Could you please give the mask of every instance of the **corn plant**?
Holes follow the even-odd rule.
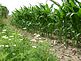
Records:
[[[75,0],[62,0],[63,4],[61,5],[58,4],[58,5],[52,0],[51,0],[52,2],[58,6],[59,6],[59,9],[56,9],[54,13],[55,13],[56,17],[55,15],[57,22],[57,28],[59,31],[58,30],[58,35],[59,35],[61,39],[62,37],[61,36],[65,37],[64,38],[64,42],[68,43],[66,42],[68,42],[67,39],[67,38],[72,39],[73,39],[73,43],[74,42],[73,44],[77,44],[80,42],[81,26],[80,28],[81,23],[80,18],[80,12],[81,8],[79,7],[81,7],[81,3],[79,1]],[[76,40],[75,42],[74,40],[75,38]]]
[[[50,8],[48,5],[49,4],[39,4],[39,6],[35,5],[37,6],[24,7],[20,7],[22,8],[18,10],[17,9],[13,12],[12,17],[12,23],[13,23],[19,27],[24,28],[25,26],[27,30],[31,32],[35,32],[49,36],[50,36],[51,33],[51,37],[54,33],[54,35],[58,36],[58,37],[61,43],[62,42],[66,44],[67,44],[70,42],[66,39],[71,39],[73,44],[74,45],[78,45],[81,41],[80,42],[81,30],[81,26],[80,28],[81,23],[80,18],[81,20],[80,14],[81,16],[81,3],[79,1],[75,0],[62,0],[62,5],[61,5],[56,2],[52,0],[50,0],[60,8],[58,9],[57,9],[53,8],[53,6],[52,4]],[[54,9],[54,11],[52,10]]]
[[[37,5],[33,7],[31,6],[27,8],[28,7],[24,7],[19,10],[16,10],[14,11],[12,16],[13,18],[12,17],[12,22],[13,22],[20,27],[23,27],[21,28],[25,27],[28,29],[26,30],[38,32],[41,33],[39,32],[43,33],[47,33],[45,34],[49,33],[48,34],[53,32],[54,28],[53,30],[54,22],[54,20],[51,13],[52,13],[52,8],[53,4],[50,8],[47,3],[45,6],[44,4],[40,4],[38,7]],[[52,27],[52,28],[51,29],[51,27]]]

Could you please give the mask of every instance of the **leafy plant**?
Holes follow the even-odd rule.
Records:
[[[6,6],[2,6],[0,3],[0,24],[3,24],[3,19],[6,18],[7,18],[9,12]]]
[[[21,35],[20,33],[13,31],[14,30],[6,26],[5,25],[0,33],[0,61],[39,61],[37,60],[42,61],[49,61],[53,60],[54,61],[58,61],[57,57],[53,54],[51,54],[51,53],[49,49],[50,49],[50,44],[49,46],[48,42],[46,42],[46,41],[41,43],[40,41],[39,43],[34,45],[33,43],[32,45],[32,42],[26,38]]]
[[[16,24],[17,26],[24,28],[24,27],[26,27],[28,31],[32,32],[33,31],[34,32],[35,31],[35,32],[39,32],[39,33],[41,32],[41,33],[46,33],[47,34],[47,33],[52,33],[54,29],[50,27],[53,27],[54,26],[54,21],[53,21],[54,20],[53,17],[51,17],[52,16],[52,7],[53,7],[53,5],[51,7],[48,6],[48,4],[45,5],[44,4],[40,4],[39,6],[36,5],[36,6],[33,7],[31,6],[27,8],[27,7],[24,6],[23,8],[20,9],[20,10],[18,10],[17,9],[13,12],[12,16],[13,18],[12,18],[12,23]],[[51,28],[51,29],[50,28]]]
[[[32,32],[37,32],[37,33],[45,35],[50,36],[51,33],[51,37],[54,33],[54,35],[58,36],[59,40],[64,43],[67,44],[69,43],[68,39],[69,39],[73,40],[69,42],[72,42],[73,45],[80,45],[81,40],[80,42],[81,34],[81,29],[80,24],[81,26],[81,22],[80,18],[81,20],[80,14],[81,16],[81,3],[79,1],[75,0],[62,0],[62,5],[59,4],[53,0],[51,0],[53,3],[59,7],[59,9],[55,9],[52,4],[50,8],[48,5],[49,4],[39,4],[39,6],[35,5],[37,6],[24,7],[20,7],[22,8],[18,10],[17,9],[13,12],[12,16],[12,20],[11,20],[13,24],[17,25],[18,27],[25,28],[29,31]],[[54,8],[54,12],[53,10]]]

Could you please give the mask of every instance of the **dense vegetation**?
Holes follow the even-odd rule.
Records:
[[[61,42],[65,42],[66,44],[69,43],[68,39],[70,39],[73,41],[69,41],[74,45],[79,45],[80,41],[81,43],[80,37],[81,39],[81,19],[80,21],[81,17],[81,3],[79,1],[75,0],[62,0],[62,5],[61,5],[56,2],[52,0],[51,1],[59,7],[59,9],[55,9],[52,4],[50,8],[48,5],[49,4],[39,4],[39,6],[36,5],[36,6],[25,7],[25,6],[18,10],[17,9],[13,12],[12,17],[12,23],[18,26],[18,27],[25,28],[29,31],[32,32],[42,33],[42,34],[50,36],[49,35],[53,36],[52,35],[52,34],[57,35],[59,37],[60,41]]]
[[[15,29],[12,29],[10,25],[4,24],[4,20],[5,22],[4,18],[6,18],[8,14],[8,10],[7,7],[0,5],[0,61],[58,61],[56,56],[52,53],[51,54],[50,47],[50,46],[47,41],[46,41],[35,43],[30,40],[26,37],[23,37],[23,35],[20,35],[22,34],[13,30]]]
[[[22,30],[22,28],[30,32],[30,33],[34,32],[32,33],[37,33],[43,36],[47,36],[52,37],[57,36],[59,40],[59,42],[61,42],[65,44],[66,45],[70,45],[70,43],[74,46],[76,45],[77,46],[81,44],[81,19],[80,21],[81,17],[80,18],[81,14],[81,3],[79,1],[75,0],[62,0],[62,5],[61,5],[56,2],[52,0],[50,0],[54,3],[54,4],[53,4],[49,8],[48,4],[39,4],[39,6],[35,5],[36,6],[25,7],[27,6],[21,7],[18,11],[17,9],[13,12],[12,16],[11,23],[10,25],[3,24],[2,21],[5,18],[7,18],[8,12],[9,12],[7,8],[7,7],[0,5],[0,61],[58,61],[57,57],[53,54],[51,53],[50,48],[50,44],[46,41],[40,42],[36,42],[38,43],[33,42],[26,37],[22,37],[24,36],[22,35],[18,32],[14,31],[10,26],[11,24],[16,25],[16,26],[21,28]],[[59,9],[54,8],[54,5],[55,3],[59,8]]]
[[[56,59],[58,58],[54,56],[56,55],[51,54],[48,42],[41,42],[43,43],[40,42],[36,44],[32,44],[32,42],[26,38],[22,37],[24,36],[19,33],[14,31],[10,28],[6,26],[4,26],[2,30],[0,32],[0,61],[59,61]]]
[[[53,18],[51,18],[51,15],[52,11],[51,13],[52,8],[48,6],[48,4],[45,5],[41,4],[39,5],[41,6],[37,6],[33,7],[32,6],[28,7],[28,8],[24,6],[24,7],[19,10],[15,10],[17,11],[13,12],[12,18],[13,17],[12,23],[13,22],[18,26],[23,28],[26,27],[28,31],[29,31],[33,32],[32,31],[38,32],[36,31],[47,33],[48,32],[52,32],[53,28],[51,28],[51,30],[48,29],[53,21],[54,24]],[[50,23],[49,26],[47,26],[48,24],[49,23]],[[51,22],[49,22],[49,21],[50,21]],[[52,27],[52,26],[51,25],[51,27]],[[47,29],[46,30],[46,28],[47,28]]]
[[[5,24],[3,24],[3,19],[6,18],[7,18],[9,12],[6,6],[4,6],[0,4],[0,31],[1,31]]]
[[[2,6],[0,3],[0,20],[3,18],[7,18],[7,16],[9,12],[7,8],[8,7]]]
[[[61,7],[58,3],[58,5],[59,9],[55,9],[55,11],[54,11],[57,22],[58,25],[56,26],[60,29],[57,30],[59,30],[59,34],[60,36],[64,36],[65,41],[68,42],[66,39],[67,38],[72,39],[70,40],[74,40],[72,41],[74,45],[79,45],[80,42],[81,44],[81,39],[80,41],[81,37],[81,19],[80,21],[81,17],[80,14],[81,16],[81,2],[80,2],[77,0],[62,0],[63,3]],[[53,0],[50,1],[55,2]]]

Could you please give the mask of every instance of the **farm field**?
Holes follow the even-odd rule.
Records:
[[[36,40],[38,41],[32,40],[35,38],[31,37],[33,35],[31,35],[25,31],[17,28],[11,25],[9,25],[9,23],[8,24],[7,21],[8,20],[9,21],[9,19],[6,19],[4,20],[6,21],[5,23],[3,20],[4,26],[2,23],[1,27],[3,28],[0,28],[0,54],[1,52],[0,57],[0,61],[28,61],[26,60],[31,61],[39,61],[37,60],[42,61],[53,61],[51,60],[55,61],[59,61],[56,56],[55,54],[51,53],[53,51],[50,51],[50,45],[47,40],[43,39],[45,40]],[[5,24],[6,22],[7,23],[7,24]],[[29,35],[31,36],[28,36]],[[37,35],[36,36],[37,38]]]
[[[0,5],[0,61],[81,61],[81,2],[80,2],[77,0],[70,0],[62,1],[62,5],[61,5],[53,0],[49,0],[54,3],[49,7],[49,6],[46,2],[46,4],[39,3],[41,4],[33,6],[27,7],[26,6],[19,8],[21,9],[15,9],[15,11],[13,11],[11,15],[8,15],[9,11],[6,6]],[[60,8],[58,9],[54,8],[54,4],[58,6]]]
[[[36,44],[38,44],[38,41],[39,43],[45,43],[45,46],[46,44],[49,44],[50,47],[48,48],[50,52],[52,52],[53,55],[55,56],[53,58],[54,58],[54,61],[56,60],[56,61],[68,61],[71,60],[71,61],[76,61],[77,60],[77,61],[80,61],[81,59],[80,57],[81,57],[81,52],[80,51],[81,51],[81,48],[74,47],[69,45],[69,46],[66,48],[66,46],[64,44],[57,42],[58,40],[56,36],[55,37],[54,39],[48,38],[48,37],[43,37],[38,34],[34,33],[27,32],[27,30],[26,29],[20,29],[20,28],[18,28],[18,27],[14,26],[9,23],[10,21],[9,20],[10,20],[10,17],[8,18],[3,20],[4,24],[6,24],[7,28],[9,27],[9,31],[11,29],[13,33],[13,29],[15,32],[18,33],[18,35],[20,35],[21,36],[22,35],[23,37],[22,38],[24,37],[24,38],[27,38],[27,40],[29,40],[31,42],[32,46],[34,45],[36,46]],[[22,39],[20,39],[21,41]],[[4,32],[1,32],[4,33]],[[7,24],[6,23],[7,23]],[[3,30],[4,31],[4,30]],[[41,51],[41,50],[40,50]],[[30,58],[31,59],[31,58]],[[52,60],[53,60],[53,59]],[[22,61],[22,60],[21,61]]]

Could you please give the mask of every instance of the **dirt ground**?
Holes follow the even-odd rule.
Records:
[[[53,54],[57,54],[56,55],[59,59],[61,61],[81,61],[81,48],[75,48],[71,46],[68,46],[67,48],[62,44],[56,42],[56,40],[51,40],[48,38],[41,37],[39,34],[31,34],[25,31],[21,31],[22,35],[24,35],[24,36],[29,38],[32,42],[39,42],[37,41],[41,42],[46,41],[44,40],[50,41],[51,46],[50,50],[53,52],[55,53]]]

